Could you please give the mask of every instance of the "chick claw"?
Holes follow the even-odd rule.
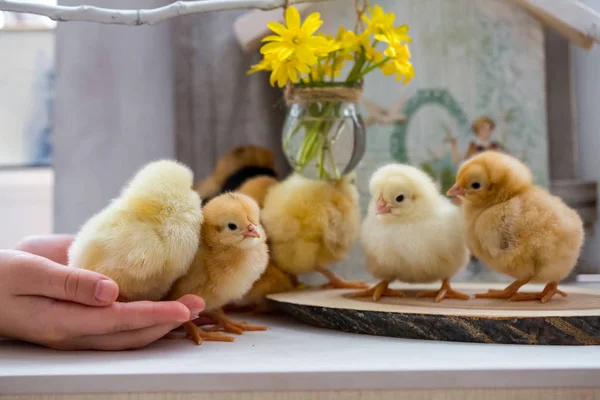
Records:
[[[531,301],[540,300],[541,303],[546,303],[552,299],[554,295],[558,294],[566,298],[568,294],[562,291],[557,288],[558,284],[556,282],[552,282],[547,284],[542,292],[530,293],[517,293],[508,299],[511,301]]]
[[[403,290],[391,289],[388,288],[389,282],[383,281],[371,288],[363,291],[352,293],[348,296],[355,298],[360,297],[372,297],[373,301],[376,302],[383,296],[390,297],[403,297],[404,295]]]
[[[229,318],[223,314],[217,314],[213,316],[219,323],[208,331],[213,332],[222,330],[226,332],[241,335],[246,331],[265,331],[269,328],[267,326],[259,325],[249,324],[245,322],[237,322]]]
[[[529,279],[525,280],[518,280],[514,282],[502,290],[497,290],[491,289],[486,293],[479,293],[474,296],[477,298],[502,299],[509,299],[517,294],[518,290],[524,285],[529,282]]]
[[[186,337],[190,338],[193,341],[198,345],[202,344],[204,340],[205,341],[233,342],[235,339],[220,332],[206,332],[199,328],[192,322],[188,322],[184,325],[186,332]]]
[[[451,287],[448,279],[444,279],[441,288],[437,291],[424,291],[417,293],[417,297],[435,297],[435,303],[438,303],[444,299],[449,298],[464,300],[469,300],[470,296],[464,293],[455,290]]]
[[[330,271],[326,268],[318,268],[316,269],[328,279],[328,283],[321,286],[321,288],[347,289],[364,289],[368,288],[368,284],[364,281],[349,281],[345,280],[335,273]]]

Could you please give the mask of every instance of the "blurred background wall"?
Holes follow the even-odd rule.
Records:
[[[146,162],[159,158],[175,156],[172,52],[170,21],[151,27],[130,27],[85,23],[69,23],[59,24],[56,37],[57,57],[56,98],[56,116],[54,132],[54,154],[53,161],[56,180],[55,193],[55,232],[75,232],[88,217],[106,205],[107,201],[117,195],[125,180]],[[165,0],[132,0],[125,2],[114,0],[96,0],[85,3],[106,7],[150,8],[169,3]],[[82,4],[77,0],[63,0],[59,4],[70,5]]]

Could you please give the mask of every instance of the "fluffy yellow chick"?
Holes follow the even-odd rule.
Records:
[[[240,334],[249,330],[265,330],[266,327],[234,322],[223,314],[221,307],[233,300],[240,299],[265,270],[269,258],[265,233],[259,222],[259,208],[256,202],[246,195],[234,193],[227,193],[216,197],[207,203],[203,210],[204,218],[201,242],[197,253],[187,274],[177,280],[167,298],[176,299],[186,294],[194,294],[203,298],[206,304],[205,311],[218,322],[218,327],[228,332]],[[234,338],[204,332],[191,323],[186,323],[186,328],[198,345],[204,340],[232,341]]]
[[[85,223],[69,249],[69,266],[92,270],[111,277],[119,285],[120,301],[159,300],[165,296],[176,279],[186,273],[198,247],[202,215],[199,195],[192,189],[193,175],[189,168],[175,161],[161,160],[149,164],[140,170],[123,190],[119,198],[112,201],[108,206]]]
[[[367,288],[366,283],[346,281],[328,269],[331,264],[341,261],[347,257],[349,251],[358,239],[360,227],[360,216],[357,191],[354,173],[336,181],[330,182],[308,179],[298,174],[293,174],[282,182],[272,187],[268,192],[261,215],[262,222],[268,235],[272,259],[282,270],[295,275],[318,271],[330,281],[326,286],[336,288]]]
[[[241,300],[227,306],[226,310],[244,311],[249,310],[256,313],[267,312],[271,311],[264,299],[269,294],[280,293],[294,290],[298,284],[297,277],[282,270],[271,260],[268,264],[264,272],[254,284],[250,290]],[[243,193],[253,198],[258,204],[261,209],[264,205],[264,201],[269,189],[278,182],[277,180],[268,176],[258,176],[247,181],[239,188],[238,193]]]
[[[478,298],[508,298],[512,300],[539,300],[543,303],[547,302],[556,294],[567,295],[557,288],[559,281],[566,277],[576,264],[584,241],[583,223],[577,212],[571,209],[559,198],[532,184],[532,173],[524,163],[509,155],[489,150],[470,159],[459,168],[455,185],[448,191],[448,195],[462,198],[468,245],[474,255],[496,271],[513,277],[516,281],[503,290],[491,290],[487,293],[477,295]],[[547,283],[543,291],[538,293],[518,293],[519,288],[530,281]]]
[[[402,291],[387,288],[390,282],[397,280],[412,283],[427,283],[442,280],[440,291],[422,292],[417,296],[434,297],[437,303],[445,298],[469,299],[468,295],[458,292],[451,288],[449,281],[468,261],[469,256],[464,236],[456,233],[462,222],[460,210],[441,194],[433,181],[426,173],[412,166],[400,164],[391,164],[378,169],[372,176],[369,187],[371,198],[367,216],[363,222],[361,239],[367,258],[367,270],[381,282],[369,290],[353,294],[354,297],[372,296],[373,300],[377,301],[383,296],[403,296]]]

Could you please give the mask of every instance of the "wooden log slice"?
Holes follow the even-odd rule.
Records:
[[[545,305],[538,302],[514,302],[492,299],[473,299],[466,301],[446,299],[437,304],[430,298],[415,298],[416,293],[421,290],[437,289],[439,285],[413,285],[397,284],[390,287],[407,291],[404,298],[383,298],[375,304],[370,298],[351,298],[346,295],[354,290],[309,290],[269,295],[269,300],[277,307],[303,322],[316,326],[354,333],[403,338],[483,343],[554,345],[600,345],[600,290],[563,286],[558,287],[569,294],[565,299],[558,295]],[[453,288],[472,295],[492,289],[502,289],[506,284],[454,283]],[[543,286],[527,284],[521,292],[541,291]]]

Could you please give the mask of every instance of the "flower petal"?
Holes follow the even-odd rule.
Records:
[[[274,53],[280,51],[284,46],[283,44],[276,42],[271,42],[266,44],[261,47],[260,52],[261,54],[265,54]]]
[[[290,29],[300,29],[300,21],[301,21],[299,12],[298,11],[295,7],[290,7],[286,9],[286,12],[285,17],[287,28]]]
[[[279,69],[277,75],[277,83],[280,88],[282,88],[286,85],[288,78],[286,69],[284,65],[282,65]]]
[[[317,58],[308,46],[302,45],[297,47],[296,52],[296,56],[300,62],[304,63],[305,64],[311,65],[317,62]]]
[[[296,69],[292,64],[293,63],[288,63],[287,68],[287,73],[292,83],[296,83],[298,80],[298,75]]]
[[[320,14],[317,12],[310,14],[302,25],[301,29],[304,34],[308,36],[312,36],[320,27],[324,22],[320,19]]]
[[[280,36],[274,35],[270,35],[262,39],[262,42],[267,42],[271,41],[278,42],[282,42],[284,39]]]
[[[277,22],[269,22],[267,25],[267,27],[275,33],[281,35],[283,35],[287,33],[288,31],[283,25]]]

